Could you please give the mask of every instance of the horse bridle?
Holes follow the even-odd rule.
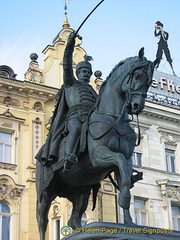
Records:
[[[132,86],[132,77],[135,71],[136,70],[140,68],[144,68],[143,71],[145,74],[145,67],[149,65],[147,63],[145,64],[140,64],[130,71],[124,78],[121,85],[121,89],[122,89],[122,85],[126,78],[129,76],[129,78],[128,82],[131,81],[130,88],[130,89],[126,94],[126,100],[124,104],[123,105],[120,115],[118,117],[117,115],[113,117],[117,117],[116,121],[114,121],[114,122],[109,129],[108,132],[112,129],[113,129],[116,123],[119,122],[123,115],[127,106],[128,106],[131,101],[131,96],[134,95],[140,95],[146,98],[147,94],[139,93],[136,91],[138,90],[142,87],[144,83],[147,79],[146,77],[145,79],[137,89],[133,91]],[[135,143],[135,146],[139,146],[140,142],[140,128],[138,115],[137,114],[137,118],[138,136],[138,140],[136,145]],[[97,108],[99,104],[100,99],[99,97],[99,101],[96,104],[95,108],[98,113],[108,115],[108,113],[100,112],[102,111],[97,110]],[[133,114],[129,114],[132,116],[132,120],[129,121],[133,121]],[[112,113],[111,116],[113,116]]]
[[[141,93],[138,92],[139,88],[140,90],[143,85],[144,85],[145,81],[147,81],[148,77],[148,74],[146,74],[145,69],[146,66],[149,67],[149,64],[145,63],[147,64],[141,65],[140,65],[131,70],[131,72],[126,75],[123,81],[124,82],[126,78],[129,74],[129,80],[126,82],[130,82],[130,88],[128,92],[126,94],[126,99],[127,99],[125,103],[126,105],[127,107],[128,105],[131,101],[132,96],[135,95],[140,95],[145,98],[147,97],[147,94]],[[137,89],[133,90],[132,85],[133,82],[132,81],[134,72],[138,69],[140,69],[140,67],[147,76],[147,78],[144,78],[144,80]],[[138,139],[136,144],[135,145],[135,146],[139,146],[140,144],[141,136],[139,120],[138,115],[136,115],[137,117],[137,122],[138,134],[137,139]],[[133,114],[129,114],[132,116],[132,120],[130,121],[133,121]]]

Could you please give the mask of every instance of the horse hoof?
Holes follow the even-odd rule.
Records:
[[[76,221],[72,220],[74,221],[70,220],[68,222],[68,226],[72,228],[74,230],[77,228],[81,228],[81,224]]]

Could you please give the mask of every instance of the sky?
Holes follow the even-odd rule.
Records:
[[[117,63],[125,58],[137,55],[141,47],[145,47],[145,55],[149,60],[154,61],[156,56],[158,38],[154,36],[154,27],[156,21],[161,21],[164,25],[164,30],[169,33],[168,45],[170,50],[174,68],[176,75],[180,77],[180,28],[178,24],[180,23],[180,0],[105,0],[96,10],[84,24],[79,33],[83,37],[82,47],[86,50],[87,54],[93,57],[92,67],[94,71],[99,70],[102,72],[102,78],[105,79]],[[12,68],[17,75],[17,79],[22,80],[31,60],[29,59],[30,54],[34,52],[38,54],[38,60],[40,68],[43,69],[45,56],[42,52],[47,45],[51,45],[54,38],[62,28],[62,24],[64,19],[64,7],[65,1],[61,0],[0,0],[0,65],[7,65]],[[71,28],[76,30],[85,18],[101,0],[69,0],[67,4],[68,19]],[[163,59],[158,70],[163,72],[172,73],[164,54]]]

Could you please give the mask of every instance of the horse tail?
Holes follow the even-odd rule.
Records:
[[[96,205],[97,194],[101,185],[100,183],[96,183],[98,184],[94,184],[92,187],[93,193],[93,204],[92,211],[95,209]]]

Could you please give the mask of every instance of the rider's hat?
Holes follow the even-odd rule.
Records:
[[[91,72],[92,74],[92,67],[90,63],[88,62],[93,59],[92,58],[92,57],[85,55],[87,56],[84,56],[85,61],[82,61],[78,63],[76,69],[76,74],[78,70],[82,68],[88,68]]]

